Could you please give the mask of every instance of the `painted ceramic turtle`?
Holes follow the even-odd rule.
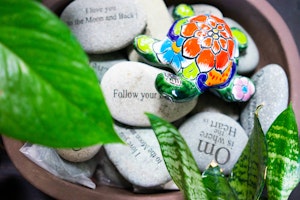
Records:
[[[175,102],[181,102],[190,100],[209,90],[213,92],[227,101],[242,102],[246,101],[254,94],[255,90],[254,84],[249,78],[242,76],[236,74],[237,68],[237,62],[239,54],[238,41],[233,35],[231,30],[224,20],[212,15],[201,15],[189,17],[181,18],[175,21],[167,33],[167,37],[163,40],[158,40],[145,35],[140,35],[135,38],[134,47],[140,55],[153,64],[157,64],[170,67],[175,73],[162,73],[157,76],[155,84],[156,88],[161,95],[166,97]]]

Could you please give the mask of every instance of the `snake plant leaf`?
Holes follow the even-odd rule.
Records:
[[[235,193],[232,189],[228,182],[227,178],[222,172],[221,168],[214,162],[212,162],[208,168],[202,173],[202,179],[205,187],[207,191],[207,195],[208,195],[210,200],[237,200],[237,197]]]
[[[287,199],[292,191],[297,185],[300,179],[299,169],[300,157],[300,152],[298,130],[294,112],[291,103],[275,120],[267,132],[266,136],[268,147],[268,161],[267,180],[266,182],[267,186],[268,198],[274,200],[279,200]]]
[[[258,199],[262,193],[265,183],[265,176],[267,160],[267,148],[265,136],[262,130],[258,117],[258,112],[259,108],[257,108],[254,117],[254,127],[250,136],[247,144],[240,157],[235,165],[229,178],[229,183],[237,195],[239,199],[247,200],[251,200]]]
[[[0,108],[0,133],[20,140],[52,147],[81,147],[95,144],[121,141],[113,129],[112,118],[106,105],[96,76],[93,70],[89,65],[87,56],[80,45],[67,26],[56,16],[39,2],[31,0],[0,0]]]
[[[202,178],[196,162],[193,157],[185,141],[178,131],[173,125],[157,116],[150,113],[146,113],[150,121],[152,127],[154,131],[159,142],[164,161],[169,172],[172,178],[175,183],[183,193],[186,199],[194,200],[196,199],[207,200],[206,190],[202,182]]]

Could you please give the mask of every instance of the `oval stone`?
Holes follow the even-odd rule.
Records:
[[[261,69],[253,75],[251,79],[252,79],[256,87],[256,91],[246,106],[241,113],[240,120],[242,125],[246,131],[249,136],[254,126],[254,115],[256,108],[260,105],[264,106],[259,110],[258,114],[261,126],[265,134],[273,122],[282,111],[287,108],[289,96],[289,92],[288,79],[285,72],[282,67],[276,64],[269,64]]]
[[[150,123],[144,112],[149,112],[161,117],[170,122],[172,122],[181,118],[190,112],[195,106],[197,102],[197,99],[188,102],[180,103],[171,102],[170,100],[160,96],[155,87],[155,80],[157,75],[162,72],[166,72],[164,70],[158,69],[146,64],[132,61],[125,62],[121,62],[113,66],[105,73],[101,82],[101,87],[109,109],[114,119],[125,124],[133,126],[150,126]]]
[[[71,162],[83,162],[89,160],[95,156],[98,153],[101,146],[102,145],[95,145],[93,146],[81,148],[69,148],[65,149],[65,148],[56,149],[56,151],[58,154],[59,155],[66,160],[70,161]]]
[[[247,31],[238,23],[232,19],[224,17],[225,22],[232,28],[233,27],[234,27],[238,28],[244,32],[247,37],[248,42],[248,46],[244,55],[240,55],[239,58],[239,63],[237,68],[237,72],[240,74],[246,74],[251,72],[254,71],[258,64],[259,60],[259,52],[257,47],[254,41]]]
[[[198,165],[199,169],[203,172],[209,165],[212,161],[216,161],[223,170],[224,174],[229,174],[240,156],[242,152],[248,141],[248,137],[241,125],[234,120],[229,117],[225,115],[220,113],[207,112],[203,112],[195,115],[190,118],[180,126],[179,131],[182,135],[190,149]]]
[[[163,39],[165,38],[167,33],[173,22],[172,17],[169,15],[168,10],[164,1],[162,0],[153,0],[149,1],[141,0],[135,0],[135,1],[143,10],[146,16],[146,25],[145,30],[143,34],[148,35],[154,38],[159,39]],[[131,61],[148,62],[143,58],[134,50],[132,46],[129,46],[128,51],[128,59]]]
[[[217,8],[211,5],[205,4],[193,4],[192,6],[194,10],[195,15],[215,15],[217,17],[222,19],[223,17],[223,15],[221,11]]]
[[[112,162],[116,167],[121,174],[125,178],[134,185],[141,187],[153,187],[161,185],[166,183],[171,180],[171,178],[167,170],[161,154],[160,147],[155,135],[152,129],[135,129],[127,128],[115,125],[115,129],[117,133],[120,137],[126,144],[110,144],[104,145],[107,155]]]
[[[69,4],[63,11],[60,17],[70,28],[79,41],[86,52],[94,54],[112,52],[123,48],[131,43],[136,35],[142,32],[146,24],[146,18],[142,10],[132,0],[96,0],[98,1],[90,0],[76,0]]]

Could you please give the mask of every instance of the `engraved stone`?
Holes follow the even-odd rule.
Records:
[[[56,149],[56,152],[63,158],[71,162],[83,162],[88,160],[95,156],[98,152],[101,146],[102,145],[95,145],[93,146],[81,148],[69,148],[65,149],[65,148]]]
[[[249,135],[253,129],[254,123],[254,113],[258,105],[263,105],[258,114],[262,128],[265,134],[273,122],[282,111],[286,108],[288,104],[289,94],[288,80],[285,72],[282,67],[276,64],[269,64],[261,69],[252,76],[252,79],[256,86],[256,92],[252,98],[242,112],[240,118],[241,124]]]
[[[63,11],[60,18],[68,25],[87,53],[105,53],[115,51],[123,48],[132,43],[134,37],[138,34],[142,32],[146,24],[146,20],[142,10],[131,0],[112,0],[108,1],[104,0],[76,0],[69,4]]]
[[[203,112],[195,115],[190,118],[180,126],[179,131],[187,143],[198,165],[199,169],[203,172],[213,160],[216,161],[223,170],[225,174],[229,174],[237,161],[247,143],[248,139],[247,135],[239,123],[229,117],[225,115],[220,113],[207,112]]]
[[[154,84],[156,77],[159,73],[164,72],[164,70],[158,69],[146,64],[132,61],[128,61],[119,63],[110,68],[105,74],[101,82],[101,87],[108,106],[113,118],[125,124],[133,126],[150,126],[150,123],[144,112],[149,112],[161,117],[170,122],[177,120],[189,113],[195,106],[197,102],[197,98],[191,101],[182,103],[176,103],[164,98],[160,96],[156,89]]]
[[[132,188],[132,184],[127,181],[118,171],[117,169],[108,157],[104,149],[105,148],[101,148],[98,154],[98,164],[95,173],[95,178],[97,183],[101,185],[106,185],[119,188],[130,189]]]
[[[257,66],[259,61],[259,52],[257,47],[253,39],[243,27],[235,21],[229,18],[224,17],[224,19],[229,26],[231,27],[235,27],[240,29],[244,32],[247,37],[248,42],[248,46],[245,53],[239,56],[239,63],[237,68],[237,72],[240,74],[246,74],[253,71]]]
[[[152,129],[135,129],[127,128],[115,125],[115,129],[120,137],[126,144],[108,144],[104,146],[105,149],[109,158],[123,176],[125,178],[135,186],[144,187],[153,187],[161,185],[166,183],[171,180],[171,178],[167,170],[161,154],[160,147],[155,135]]]
[[[99,81],[100,83],[104,74],[107,70],[115,64],[119,63],[120,62],[127,61],[126,56],[120,52],[118,51],[116,51],[116,52],[104,54],[100,54],[96,55],[97,54],[91,55],[89,56],[90,60],[90,64],[94,70],[96,74]]]

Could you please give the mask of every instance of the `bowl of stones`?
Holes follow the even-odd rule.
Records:
[[[123,0],[79,0],[73,1],[47,0],[42,2],[69,26],[87,54],[98,78],[109,108],[114,119],[116,131],[127,145],[111,144],[67,151],[55,150],[46,155],[54,162],[48,164],[48,168],[27,158],[33,146],[29,145],[24,147],[24,142],[3,137],[4,144],[11,159],[23,176],[36,187],[47,194],[58,199],[184,199],[182,194],[172,180],[166,169],[157,140],[144,113],[146,111],[162,116],[177,127],[189,146],[201,171],[207,167],[211,160],[215,160],[223,169],[225,174],[229,174],[245,145],[253,127],[253,113],[258,105],[264,104],[259,113],[263,131],[267,131],[274,119],[292,102],[299,125],[300,119],[300,91],[296,88],[300,83],[298,76],[300,63],[298,51],[290,31],[281,17],[267,1],[248,0],[242,1],[227,0],[175,1],[167,0],[137,1]],[[180,42],[174,31],[169,31],[176,18],[174,10],[182,3],[189,5],[193,8],[193,15],[212,15],[226,22],[244,49],[239,51],[237,73],[245,78],[239,81],[247,85],[250,79],[255,84],[255,93],[248,101],[249,95],[244,93],[232,92],[233,96],[240,101],[227,102],[222,99],[219,94],[210,90],[187,101],[175,102],[161,96],[154,84],[157,75],[170,70],[162,67],[158,61],[154,64],[137,53],[136,46],[140,45],[143,51],[143,42],[133,45],[137,35],[147,35],[161,41],[167,36],[176,37],[177,46]],[[217,54],[224,57],[222,51],[232,45],[213,37],[215,41],[210,40],[205,43],[206,47],[211,47],[206,53],[215,53],[216,69],[219,63]],[[171,52],[161,44],[158,55],[164,62],[175,66],[179,58],[175,46]],[[182,74],[191,77],[200,76],[194,65],[188,65],[188,70],[182,69]],[[60,174],[66,161],[73,171],[68,174]],[[184,56],[192,56],[194,50],[189,50]],[[190,26],[181,34],[189,35]],[[79,172],[81,176],[80,180],[73,175]],[[223,31],[217,27],[211,31]],[[209,64],[200,70],[208,70]],[[187,49],[193,46],[191,41]],[[199,94],[190,92],[186,95]],[[87,174],[83,170],[89,170]],[[248,90],[252,90],[249,85]]]

